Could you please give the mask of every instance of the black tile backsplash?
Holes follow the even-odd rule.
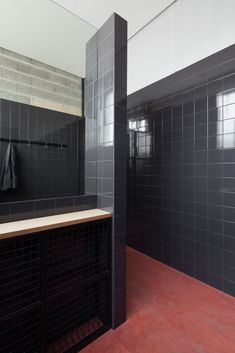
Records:
[[[214,68],[210,67],[199,80],[196,74],[196,66],[200,72],[203,66],[202,62],[194,65],[192,69],[194,75],[187,81],[184,74],[180,75],[188,82],[189,87],[182,91],[176,89],[182,85],[177,81],[178,73],[172,78],[160,81],[155,88],[148,87],[130,97],[128,114],[129,128],[128,210],[128,244],[133,247],[175,268],[230,294],[235,296],[235,123],[235,59],[235,48],[233,48],[233,58],[228,62],[222,62]],[[161,85],[167,91],[171,92],[170,96],[161,97]],[[170,86],[166,89],[166,82],[171,82],[175,84],[175,92]],[[148,93],[153,100],[148,101]],[[226,48],[225,57],[229,54]],[[224,55],[220,54],[221,61]],[[210,75],[214,72],[214,78]],[[156,93],[154,99],[154,88]]]
[[[79,195],[81,196],[65,197],[58,198],[40,199],[7,203],[0,204],[0,223],[3,223],[33,218],[43,217],[60,214],[80,211],[97,208],[97,195]]]

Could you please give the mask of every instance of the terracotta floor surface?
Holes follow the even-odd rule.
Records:
[[[235,298],[223,293],[150,258],[128,247],[127,254],[127,321],[115,331],[111,330],[84,349],[81,353],[235,353]]]

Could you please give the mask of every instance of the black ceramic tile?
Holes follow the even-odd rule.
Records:
[[[223,175],[224,177],[228,177],[235,178],[235,164],[231,164],[227,163],[228,164],[224,164],[223,167]]]
[[[222,248],[223,246],[223,235],[215,233],[216,232],[208,232],[208,241],[209,245],[219,247],[217,248]]]
[[[235,74],[233,74],[226,76],[227,75],[223,75],[225,76],[223,79],[223,89],[225,90],[234,89],[235,85]]]
[[[187,102],[189,103],[185,103],[183,106],[183,111],[184,115],[193,114],[194,112],[194,102]]]
[[[73,197],[73,209],[75,212],[80,211],[97,208],[96,207],[97,205],[97,196],[95,195],[80,195],[82,196],[77,196]]]
[[[2,223],[9,222],[10,220],[10,208],[9,203],[3,203],[5,204],[0,204],[0,223]]]
[[[5,100],[1,100],[1,137],[6,138],[10,138],[10,122],[11,110],[10,101]]]
[[[56,210],[55,207],[55,200],[53,199],[48,199],[46,200],[41,200],[35,201],[35,217],[43,217],[53,215],[55,215]]]
[[[226,266],[235,267],[235,259],[234,252],[226,250],[224,252],[224,262]]]
[[[96,195],[82,195],[69,198],[60,198],[40,199],[31,201],[19,202],[4,203],[0,204],[0,223],[3,223],[11,221],[16,221],[24,219],[28,219],[36,217],[43,217],[68,212],[81,211],[89,209],[93,209],[97,207],[97,199]]]
[[[10,137],[15,139],[19,139],[19,120],[20,116],[19,111],[19,103],[13,102],[11,102],[10,111]]]
[[[223,278],[224,268],[224,264],[222,262],[218,262],[211,258],[209,258],[209,273],[211,273],[212,274],[220,277]]]
[[[208,95],[213,95],[211,94],[220,93],[222,90],[222,79],[223,78],[212,81],[208,84]]]
[[[21,139],[25,139],[25,140],[29,139],[29,132],[28,128],[29,124],[28,117],[29,119],[28,112],[29,107],[28,105],[20,104],[19,107],[19,138]],[[43,121],[42,118],[42,113],[41,117],[37,118],[41,121]],[[43,110],[42,108],[42,112],[43,114]]]
[[[33,218],[35,217],[35,206],[33,201],[25,201],[21,202],[14,202],[10,203],[10,220],[11,222],[15,221],[19,221],[24,219]]]
[[[203,96],[206,97],[206,98],[198,99],[200,100],[195,100],[195,112],[197,113],[202,111],[206,111],[207,109],[207,100],[206,94],[205,92]]]
[[[224,290],[223,279],[224,278],[215,275],[211,273],[209,273],[209,281],[208,283],[212,286],[222,291]]]
[[[224,207],[223,209],[224,215],[224,219],[227,221],[234,222],[235,218],[235,208],[229,207]]]
[[[224,234],[232,237],[235,237],[235,222],[224,222]]]
[[[229,294],[233,296],[235,296],[235,282],[227,281],[229,280],[224,280],[224,291]]]
[[[57,209],[57,214],[67,213],[71,212],[71,208],[73,210],[74,205],[74,201],[73,197],[63,197],[65,198],[60,198],[56,199],[55,203],[56,211]]]
[[[224,271],[224,275],[226,280],[231,281],[233,282],[235,277],[235,268],[229,266],[225,266]]]
[[[224,239],[224,247],[225,249],[230,251],[235,252],[235,237],[231,237],[225,236]]]

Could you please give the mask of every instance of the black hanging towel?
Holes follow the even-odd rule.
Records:
[[[12,189],[16,189],[18,184],[17,171],[17,155],[15,147],[12,143],[9,143],[5,156],[4,161],[0,179],[0,190],[2,191],[6,191]]]

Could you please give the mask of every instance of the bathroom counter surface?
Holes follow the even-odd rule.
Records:
[[[54,229],[72,225],[94,221],[101,219],[108,218],[112,218],[112,213],[104,211],[100,209],[91,209],[91,210],[76,212],[69,213],[51,216],[31,219],[13,222],[5,223],[0,224],[0,240],[15,237],[39,232],[51,229]]]

